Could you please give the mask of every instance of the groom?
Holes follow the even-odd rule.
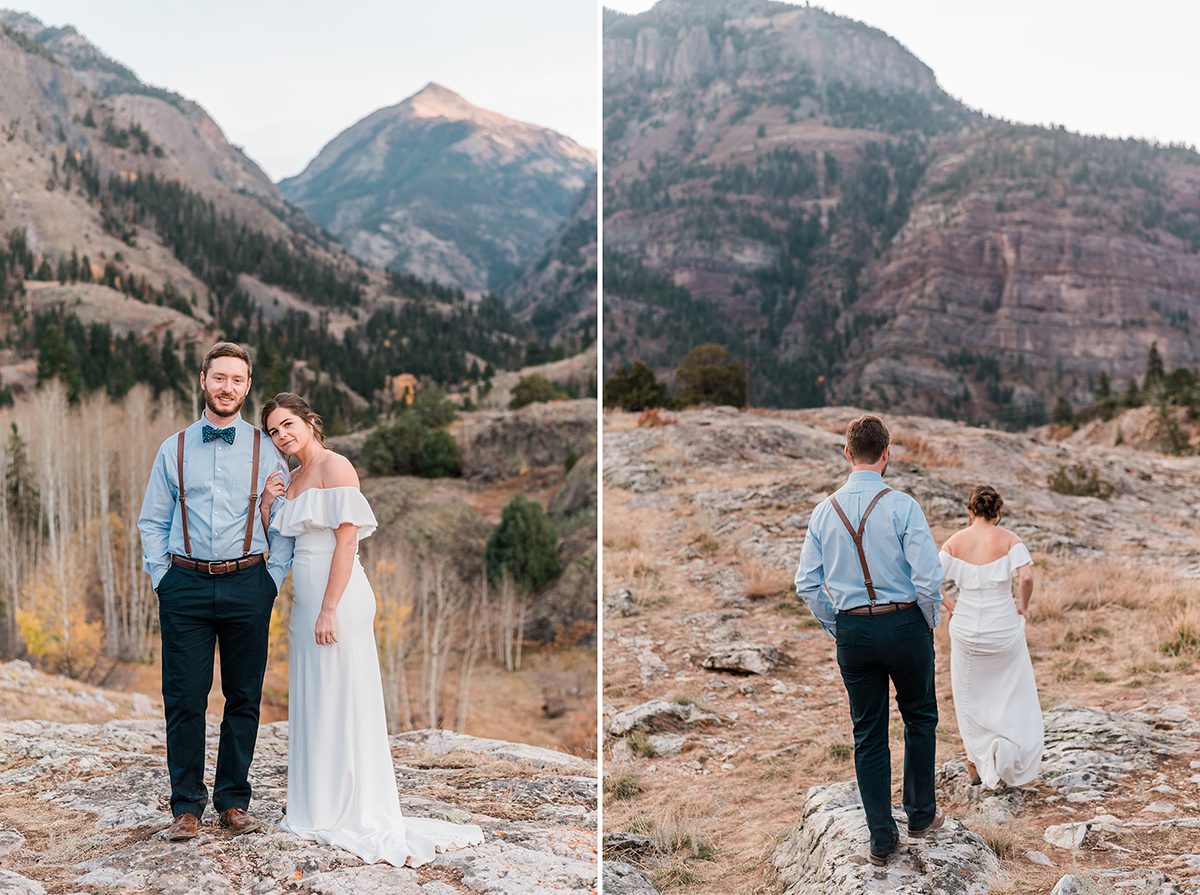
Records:
[[[894,686],[905,730],[903,802],[910,836],[921,837],[943,825],[943,814],[937,810],[934,786],[935,734],[938,719],[934,679],[933,628],[938,625],[943,574],[933,536],[921,509],[912,496],[887,488],[882,479],[889,462],[890,435],[882,420],[866,414],[849,422],[843,454],[853,469],[844,485],[812,511],[795,579],[796,591],[836,642],[836,655],[848,696],[854,732],[856,777],[870,833],[869,862],[883,866],[898,846],[898,830],[892,813],[889,727],[889,677]]]
[[[201,419],[164,441],[155,459],[138,522],[146,569],[158,594],[162,645],[162,677],[173,822],[167,835],[172,841],[195,838],[209,794],[204,784],[206,713],[213,675],[214,647],[219,644],[224,711],[217,758],[213,799],[220,825],[238,834],[260,829],[261,823],[246,812],[252,792],[247,776],[257,737],[262,686],[267,659],[269,623],[274,600],[291,563],[292,539],[265,531],[256,505],[268,476],[279,470],[287,479],[287,465],[271,442],[239,414],[251,386],[251,359],[243,347],[225,342],[215,345],[205,356],[199,381],[206,405]]]

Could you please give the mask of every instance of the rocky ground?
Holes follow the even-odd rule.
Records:
[[[163,836],[170,818],[162,720],[121,720],[100,724],[67,724],[33,720],[0,722],[0,892],[6,895],[156,893],[203,895],[298,893],[398,895],[593,893],[597,890],[595,784],[592,762],[551,750],[436,731],[416,731],[391,738],[404,813],[481,824],[487,836],[482,846],[451,852],[418,869],[363,864],[348,852],[303,841],[277,830],[286,793],[287,725],[282,722],[261,727],[251,779],[255,794],[252,811],[266,823],[264,832],[234,838],[220,831],[210,810],[202,834],[191,843],[170,843]],[[216,751],[216,726],[209,725],[210,766]]]
[[[919,499],[940,542],[964,522],[962,504],[971,485],[988,481],[1005,496],[1006,519],[1033,551],[1037,584],[1028,635],[1048,731],[1043,773],[1030,787],[991,793],[967,786],[950,691],[947,633],[938,631],[940,797],[950,817],[944,830],[926,842],[904,839],[900,853],[884,871],[865,864],[866,837],[853,784],[852,735],[831,641],[791,593],[791,579],[812,506],[845,479],[841,432],[854,409],[830,408],[808,411],[697,410],[671,414],[668,426],[638,428],[633,415],[609,414],[605,427],[605,875],[607,892],[679,891],[759,895],[867,892],[1200,893],[1200,616],[1195,511],[1200,505],[1200,461],[1096,442],[1055,440],[1050,432],[1002,433],[917,417],[888,417],[896,445],[887,482]],[[1051,476],[1077,463],[1094,473],[1108,497],[1062,495],[1047,486]],[[899,782],[903,731],[893,718],[894,779]]]

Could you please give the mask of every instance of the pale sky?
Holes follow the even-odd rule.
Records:
[[[1132,136],[1200,146],[1200,116],[1196,91],[1200,83],[1200,55],[1195,44],[1200,33],[1200,4],[1168,0],[1078,3],[1065,0],[1007,0],[987,3],[958,0],[828,0],[814,5],[886,31],[933,70],[942,88],[968,105],[988,114],[1027,124],[1061,124],[1075,132],[1117,137]],[[625,12],[642,12],[655,4],[649,0],[609,0],[605,6]]]
[[[449,2],[398,0],[342,0],[332,3],[309,0],[211,0],[181,3],[153,0],[0,0],[0,6],[28,12],[50,25],[72,25],[106,54],[132,69],[142,81],[179,93],[206,108],[232,143],[239,145],[275,180],[298,174],[330,139],[376,109],[396,104],[434,80],[464,96],[469,102],[504,115],[557,130],[589,148],[599,149],[598,11],[595,0],[457,0]]]

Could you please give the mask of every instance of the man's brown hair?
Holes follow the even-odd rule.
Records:
[[[202,373],[207,375],[211,364],[215,359],[222,357],[231,357],[239,359],[245,362],[247,366],[248,375],[252,374],[252,363],[249,353],[240,345],[230,342],[219,342],[208,351],[203,360]]]
[[[878,461],[890,443],[890,434],[882,420],[872,415],[864,415],[852,420],[848,425],[846,431],[846,445],[852,461],[862,464],[872,464]]]

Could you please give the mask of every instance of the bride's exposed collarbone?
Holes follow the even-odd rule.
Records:
[[[330,491],[347,490],[360,491],[361,489],[355,486],[329,486],[327,487],[313,486],[302,490],[295,495],[290,497],[285,494],[283,496],[286,501],[293,502],[298,499],[304,494],[315,491]]]

